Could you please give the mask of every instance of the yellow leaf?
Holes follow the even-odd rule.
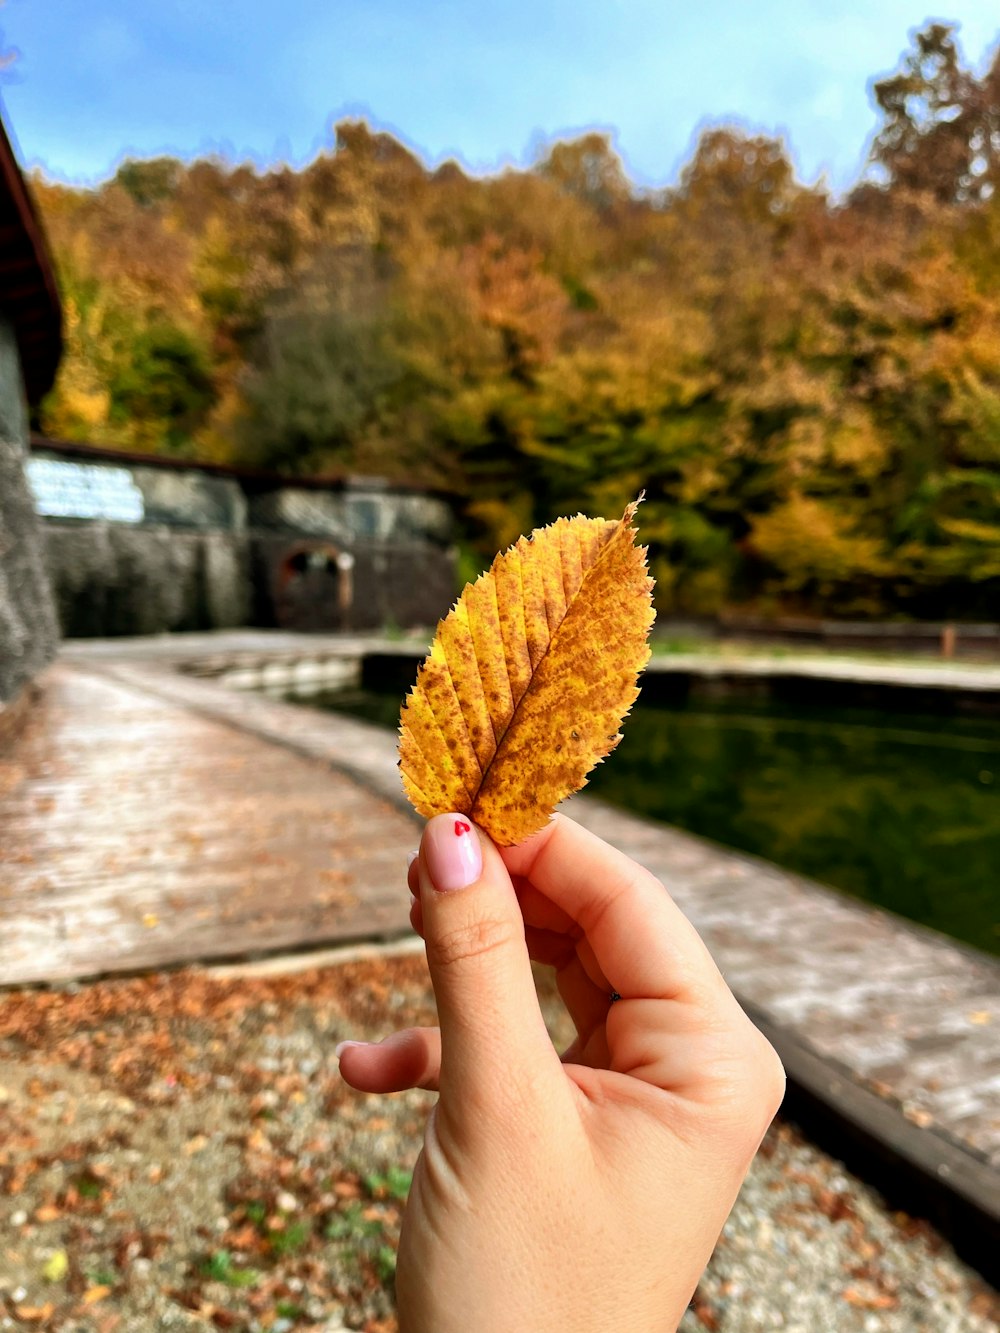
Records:
[[[68,1256],[64,1250],[55,1250],[42,1268],[42,1275],[48,1282],[59,1282],[65,1277],[69,1267]]]
[[[406,795],[425,818],[454,810],[468,815],[501,846],[520,842],[544,826],[558,802],[585,784],[587,772],[621,740],[618,728],[637,697],[636,677],[649,658],[648,633],[654,617],[644,549],[635,546],[634,503],[618,523],[584,517],[564,518],[519,540],[466,590],[439,627],[432,648],[401,711],[400,766]]]

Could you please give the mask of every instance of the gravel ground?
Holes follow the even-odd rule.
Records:
[[[333,1045],[344,1036],[378,1037],[403,1024],[433,1021],[433,1004],[422,958],[413,955],[342,964],[281,977],[225,979],[191,970],[47,992],[10,992],[0,1002],[0,1328],[122,1333],[216,1328],[277,1333],[334,1333],[345,1328],[390,1333],[396,1327],[390,1290],[401,1211],[431,1095],[362,1098],[344,1086],[337,1073]],[[683,1333],[757,1333],[987,1333],[1000,1327],[1000,1301],[924,1223],[888,1211],[878,1196],[787,1125],[777,1124],[766,1140],[683,1325]],[[541,983],[551,1028],[561,1040],[564,1021],[550,987]]]

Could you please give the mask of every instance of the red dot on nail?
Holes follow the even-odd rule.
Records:
[[[455,820],[454,830],[455,836],[458,837],[471,832],[471,825],[463,821]]]

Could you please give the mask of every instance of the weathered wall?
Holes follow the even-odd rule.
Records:
[[[176,531],[164,525],[132,526],[103,521],[65,524],[48,521],[44,526],[45,558],[56,597],[62,631],[66,637],[99,637],[232,627],[247,624],[250,605],[246,535],[240,533]]]
[[[324,539],[289,542],[288,537],[256,533],[251,538],[255,605],[254,624],[302,631],[369,630],[390,626],[399,627],[431,626],[449,610],[457,594],[454,552],[425,542],[367,544],[363,542],[339,542],[336,549],[352,559],[349,575],[330,567],[289,579],[286,573],[290,551],[325,547]],[[347,586],[341,596],[341,584],[345,579]]]
[[[66,637],[96,637],[232,627],[247,623],[308,631],[433,624],[450,606],[456,592],[451,510],[441,497],[389,487],[375,479],[356,479],[329,489],[287,485],[241,474],[217,475],[191,467],[159,467],[132,458],[96,453],[81,454],[52,443],[35,445],[29,470],[43,516],[45,559]]]
[[[36,516],[23,471],[27,442],[27,422],[18,350],[10,325],[0,316],[0,704],[10,702],[24,686],[53,656],[57,639],[57,625],[43,561]]]
[[[376,479],[355,478],[342,489],[328,491],[296,487],[292,484],[252,495],[249,500],[248,523],[257,531],[275,531],[326,538],[348,544],[363,542],[382,544],[433,543],[444,547],[451,541],[453,520],[449,506],[439,497],[418,492],[396,491]]]
[[[335,629],[373,629],[390,625],[405,627],[431,625],[448,611],[456,594],[455,554],[450,544],[454,519],[446,501],[434,495],[396,490],[375,479],[356,478],[337,490],[307,489],[291,485],[249,495],[248,511],[254,575],[255,623],[304,630]],[[293,571],[290,562],[326,552],[327,568]],[[336,559],[348,559],[349,572],[335,568]]]

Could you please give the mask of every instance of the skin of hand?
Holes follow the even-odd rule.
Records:
[[[439,1090],[406,1206],[395,1281],[401,1333],[668,1333],[677,1328],[783,1092],[784,1075],[774,1050],[741,1010],[696,932],[654,876],[562,815],[523,845],[500,850],[464,816],[450,813],[430,820],[409,873],[412,923],[424,937],[441,1027],[401,1031],[377,1044],[345,1042],[338,1047],[342,1077],[360,1091],[385,1092],[416,1086]],[[579,1035],[561,1059],[548,1037],[538,1006],[530,959],[555,967],[558,987]]]

